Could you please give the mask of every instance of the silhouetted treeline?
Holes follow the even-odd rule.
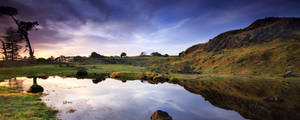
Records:
[[[8,35],[4,37],[4,40],[1,40],[3,52],[6,61],[7,60],[9,59],[13,61],[14,60],[18,57],[18,52],[21,48],[21,46],[17,44],[21,42],[22,42],[23,38],[26,42],[26,50],[30,51],[29,52],[30,59],[33,60],[34,58],[34,51],[31,45],[28,32],[31,30],[36,29],[36,25],[37,27],[39,25],[37,21],[23,21],[17,18],[16,15],[18,14],[18,10],[15,8],[7,6],[0,6],[0,16],[7,16],[11,18],[17,26],[17,30],[12,30],[14,29],[8,30],[7,29],[6,35]]]

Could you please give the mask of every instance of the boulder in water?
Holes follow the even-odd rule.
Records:
[[[31,86],[27,92],[34,93],[39,93],[44,91],[43,87],[39,85],[35,84]]]

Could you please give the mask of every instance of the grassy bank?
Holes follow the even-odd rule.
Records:
[[[86,68],[90,76],[93,76],[93,74],[99,74],[117,72],[124,72],[139,73],[145,71],[143,67],[127,65],[107,64],[96,64],[94,65],[76,65],[68,67],[65,66],[61,67],[58,65],[40,65],[28,66],[16,67],[0,68],[0,81],[14,77],[27,76],[51,76],[55,75],[62,76],[75,76],[78,69],[81,68]]]
[[[178,83],[191,92],[205,96],[206,94],[205,90],[213,91],[217,92],[216,95],[225,99],[229,97],[235,97],[237,101],[245,100],[248,101],[253,101],[253,103],[260,103],[262,107],[268,108],[271,104],[267,104],[263,101],[264,97],[277,96],[287,99],[286,103],[291,103],[299,107],[298,99],[290,100],[294,97],[298,98],[298,96],[285,96],[285,92],[280,92],[288,90],[289,93],[294,92],[295,88],[299,88],[300,82],[299,77],[284,78],[282,77],[270,77],[254,75],[240,74],[236,75],[226,74],[176,74],[172,73],[166,74],[161,74],[150,72],[144,67],[128,65],[108,64],[103,64],[83,65],[75,64],[70,66],[50,65],[39,65],[18,67],[0,68],[0,81],[14,77],[25,76],[50,76],[54,75],[63,76],[75,76],[78,69],[84,68],[88,73],[88,77],[93,77],[98,74],[110,73],[111,77],[123,80],[133,80],[140,79],[147,80],[151,83],[155,84],[159,82],[163,82],[167,81],[173,83]],[[20,88],[16,88],[0,87],[0,119],[10,120],[21,119],[55,119],[55,115],[57,111],[47,108],[44,103],[41,102],[39,95],[33,94],[24,94],[20,93]],[[215,103],[217,106],[229,109],[239,110],[243,112],[239,106],[230,107],[231,104],[220,104]],[[274,88],[280,90],[271,92]],[[282,107],[283,109],[290,110],[289,108]],[[261,94],[261,96],[254,96],[257,94]],[[288,107],[294,109],[292,105]],[[211,97],[211,101],[215,101]],[[265,88],[268,91],[264,91]],[[246,93],[252,93],[250,94],[244,94]]]
[[[55,116],[57,112],[57,111],[46,107],[46,105],[41,101],[40,96],[41,95],[33,94],[26,94],[20,93],[21,88],[0,87],[0,119],[3,120],[22,120],[26,119],[33,120],[46,120],[44,119],[55,120]]]
[[[5,79],[9,79],[13,77],[28,76],[36,75],[37,76],[44,76],[59,75],[63,75],[61,76],[67,75],[71,75],[75,73],[76,72],[76,68],[68,67],[60,67],[57,65],[33,65],[35,66],[30,66],[16,67],[0,68],[0,81]]]

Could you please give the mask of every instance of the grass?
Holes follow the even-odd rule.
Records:
[[[94,65],[76,65],[72,67],[59,67],[59,65],[38,65],[30,66],[16,67],[0,68],[0,81],[14,77],[29,76],[51,76],[55,75],[62,76],[75,76],[76,73],[78,68],[86,68],[88,72],[90,75],[95,74],[99,74],[117,72],[123,72],[140,73],[146,70],[145,69],[144,67],[127,65],[107,64],[96,64]]]
[[[0,119],[3,120],[55,120],[56,118],[56,114],[58,111],[47,108],[45,104],[41,101],[40,96],[41,95],[33,94],[26,94],[20,93],[21,88],[15,87],[16,88],[6,87],[0,87]]]
[[[201,94],[201,90],[211,90],[219,92],[218,94],[234,97],[240,99],[244,99],[257,102],[265,106],[264,100],[262,102],[262,96],[277,96],[275,95],[284,96],[287,101],[287,107],[294,108],[290,105],[300,106],[299,100],[297,94],[295,88],[300,88],[300,84],[299,77],[284,78],[277,76],[263,76],[244,74],[238,74],[234,75],[230,74],[205,73],[201,74],[185,74],[171,73],[163,75],[150,72],[144,67],[128,65],[110,64],[102,64],[82,65],[76,64],[73,66],[66,67],[68,66],[61,67],[58,65],[41,65],[17,67],[0,68],[0,81],[14,77],[23,76],[49,76],[53,75],[64,76],[75,76],[78,69],[85,68],[89,74],[90,77],[96,74],[110,73],[115,78],[123,80],[130,80],[143,79],[151,81],[155,83],[154,76],[164,76],[169,78],[169,82],[178,83],[190,91],[195,89],[194,93]],[[10,120],[27,119],[55,119],[55,115],[57,111],[47,108],[44,103],[40,99],[38,94],[24,94],[20,93],[20,88],[16,88],[0,87],[0,119]],[[242,109],[237,106],[232,107],[224,105],[219,106],[236,110]],[[289,96],[283,92],[287,89],[289,92]],[[292,86],[282,86],[288,82]],[[273,105],[267,104],[266,106],[271,106]],[[261,96],[257,96],[259,93]],[[283,109],[287,109],[285,106]]]
[[[78,66],[87,68],[88,73],[105,73],[120,72],[124,72],[139,73],[145,71],[145,68],[144,67],[128,65],[111,64],[97,64],[95,65],[80,65]]]
[[[32,66],[15,67],[1,68],[0,69],[0,81],[2,80],[9,79],[13,77],[28,76],[47,76],[56,75],[60,75],[64,76],[71,75],[75,74],[76,70],[76,68],[68,67],[60,67],[57,65],[36,65]]]
[[[279,39],[271,42],[261,44],[251,45],[251,46],[233,49],[225,49],[221,51],[217,52],[207,52],[202,48],[195,49],[180,59],[170,59],[162,61],[154,61],[151,65],[152,69],[156,69],[159,71],[171,73],[191,73],[196,72],[204,74],[227,74],[235,76],[236,75],[248,75],[270,77],[276,76],[274,77],[282,76],[288,71],[292,71],[295,73],[300,74],[300,62],[298,62],[300,59],[300,43],[296,41],[292,40],[287,40],[283,42]]]

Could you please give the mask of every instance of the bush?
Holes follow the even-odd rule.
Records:
[[[76,74],[78,77],[84,77],[88,75],[87,71],[84,69],[79,69]]]
[[[163,82],[168,81],[168,78],[165,76],[161,74],[156,74],[153,78],[153,80],[159,82]]]
[[[171,83],[179,83],[179,79],[175,78],[176,77],[171,77],[169,81]]]
[[[112,78],[120,78],[121,74],[121,72],[114,72],[109,76]]]

